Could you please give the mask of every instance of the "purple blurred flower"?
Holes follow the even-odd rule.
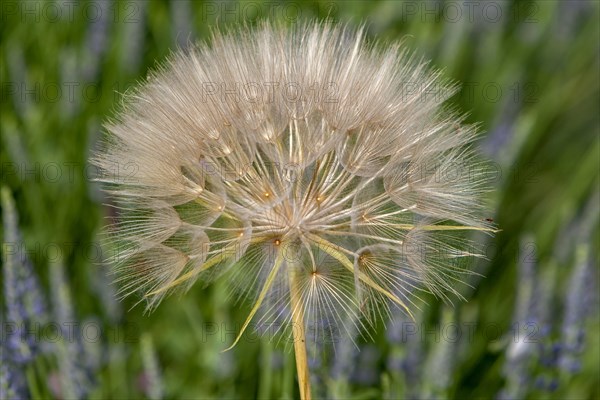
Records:
[[[21,364],[30,361],[36,354],[39,349],[39,337],[34,334],[36,326],[46,321],[47,317],[44,298],[32,266],[25,252],[20,232],[18,226],[18,218],[12,197],[8,189],[2,188],[3,224],[4,228],[3,261],[4,298],[6,306],[6,316],[3,326],[3,332],[6,332],[6,340],[8,357],[11,361]]]
[[[4,302],[6,307],[0,320],[2,328],[0,382],[0,398],[28,398],[28,390],[24,373],[24,366],[31,361],[40,351],[40,339],[36,332],[41,324],[46,323],[47,317],[44,298],[32,266],[24,250],[23,241],[18,226],[18,217],[12,195],[4,186],[1,190],[1,198],[4,234],[4,240],[2,248],[2,272],[4,287]]]
[[[585,344],[585,330],[584,328],[587,318],[593,314],[593,300],[594,294],[598,292],[597,279],[594,269],[592,256],[588,245],[580,245],[576,252],[576,264],[570,278],[569,286],[566,298],[566,304],[561,331],[561,351],[557,361],[560,368],[568,372],[577,372],[580,368],[579,357],[583,351]]]
[[[61,262],[53,262],[50,267],[51,289],[53,310],[55,322],[60,326],[62,340],[56,343],[61,383],[61,397],[81,399],[85,397],[92,387],[93,374],[85,364],[86,359],[81,338],[80,324],[77,320],[72,306],[72,301],[69,287],[64,274],[64,268]]]
[[[151,336],[147,333],[142,335],[141,340],[141,350],[143,367],[142,384],[142,389],[147,397],[153,400],[157,400],[163,398],[163,384],[157,358]]]

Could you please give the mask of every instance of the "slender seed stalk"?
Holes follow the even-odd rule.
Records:
[[[305,331],[304,322],[304,309],[297,277],[299,267],[299,254],[296,254],[298,257],[293,256],[293,260],[288,260],[289,266],[288,271],[290,290],[292,325],[296,365],[301,399],[306,400],[311,400],[311,392],[307,356]]]

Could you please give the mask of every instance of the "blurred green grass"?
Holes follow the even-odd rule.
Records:
[[[264,340],[244,340],[230,353],[220,353],[232,340],[248,309],[231,303],[223,286],[194,287],[184,298],[168,298],[153,315],[143,316],[140,306],[128,312],[135,299],[112,305],[95,288],[104,276],[96,242],[107,213],[99,187],[88,179],[93,173],[86,160],[102,134],[101,123],[113,114],[122,94],[179,45],[208,37],[211,27],[255,22],[268,15],[289,24],[307,18],[329,18],[354,24],[366,22],[369,37],[392,41],[400,40],[462,86],[450,105],[469,113],[468,121],[482,124],[480,147],[495,169],[494,190],[489,197],[490,216],[502,231],[486,242],[490,260],[478,266],[486,278],[476,280],[466,303],[456,303],[453,320],[476,324],[473,338],[460,349],[447,391],[434,396],[458,398],[493,398],[508,384],[505,368],[519,284],[518,264],[533,257],[542,280],[553,283],[545,302],[552,319],[550,341],[560,342],[561,319],[575,262],[575,248],[588,247],[595,273],[593,290],[598,291],[598,214],[583,212],[598,205],[600,154],[599,3],[595,1],[560,1],[468,3],[460,2],[333,1],[257,2],[81,2],[71,10],[57,1],[58,14],[44,2],[7,2],[2,3],[0,71],[2,102],[0,106],[2,185],[6,185],[15,197],[26,248],[45,287],[49,286],[49,264],[58,252],[65,266],[78,319],[96,316],[108,332],[128,332],[128,339],[106,340],[108,361],[99,371],[99,383],[90,396],[100,398],[137,398],[144,394],[139,382],[143,362],[138,341],[144,332],[152,337],[168,398],[229,398],[262,396],[284,398],[296,396],[291,355]],[[597,317],[585,326],[587,339],[580,372],[569,375],[534,360],[531,374],[560,382],[554,391],[536,388],[533,381],[527,393],[530,398],[599,398],[599,325]],[[376,364],[379,383],[365,387],[349,379],[347,395],[356,398],[380,398],[392,392],[385,387],[402,387],[401,380],[385,367],[386,354],[401,350],[389,344],[382,326],[375,345],[381,356]],[[421,318],[430,330],[440,323],[444,308],[434,300]],[[427,336],[418,343],[426,355],[434,352],[436,342]],[[42,393],[52,393],[38,366],[35,373]],[[206,334],[211,324],[229,329],[226,336]],[[483,330],[493,324],[503,334],[489,335]],[[423,388],[437,378],[424,372]],[[523,252],[520,243],[526,236],[532,245]],[[44,368],[56,368],[52,361]]]

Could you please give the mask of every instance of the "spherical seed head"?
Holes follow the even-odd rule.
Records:
[[[258,28],[213,35],[211,46],[203,44],[177,53],[125,98],[124,106],[117,119],[106,126],[109,135],[105,147],[93,160],[104,172],[102,179],[118,204],[119,220],[112,230],[118,242],[127,244],[116,269],[124,294],[140,291],[152,309],[168,291],[226,274],[242,296],[256,301],[250,317],[258,310],[264,311],[261,321],[267,324],[290,315],[290,289],[298,291],[306,320],[328,330],[344,328],[349,318],[367,322],[388,312],[390,303],[409,311],[417,290],[425,289],[443,297],[454,289],[462,271],[452,260],[473,254],[460,250],[465,242],[454,235],[465,229],[485,230],[485,221],[480,217],[478,200],[484,178],[469,146],[476,128],[462,125],[463,118],[441,106],[456,90],[397,44],[386,48],[366,42],[362,32],[329,23],[306,23],[287,28],[264,24]]]

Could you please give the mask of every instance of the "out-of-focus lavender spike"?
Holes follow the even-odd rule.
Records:
[[[506,380],[505,386],[498,395],[498,399],[515,399],[524,398],[527,390],[528,383],[531,378],[528,367],[528,362],[533,354],[537,352],[537,347],[525,339],[525,332],[522,332],[528,322],[534,321],[535,295],[538,290],[537,285],[537,259],[531,254],[535,249],[535,243],[532,237],[526,236],[520,241],[517,266],[517,296],[512,325],[515,335],[510,340],[506,353],[506,360],[504,365],[503,374]]]
[[[61,389],[65,398],[84,398],[91,388],[90,373],[86,370],[83,347],[81,340],[81,327],[75,316],[70,290],[65,276],[63,264],[58,261],[50,264],[50,270],[52,301],[55,321],[60,327],[62,340],[57,343],[58,351],[58,361],[61,378]]]
[[[555,300],[556,279],[558,266],[556,262],[552,260],[544,264],[544,268],[538,268],[537,251],[537,245],[533,238],[525,238],[522,242],[520,247],[519,260],[520,268],[524,273],[519,275],[519,286],[526,273],[532,274],[527,278],[532,280],[528,285],[532,293],[524,293],[524,297],[528,298],[525,314],[521,315],[521,319],[514,320],[515,323],[520,323],[519,329],[524,329],[528,331],[535,330],[541,334],[541,337],[536,336],[536,339],[543,338],[550,333],[552,326],[552,315],[551,315]]]
[[[558,263],[553,259],[546,263],[543,269],[538,270],[535,252],[537,248],[534,241],[528,237],[521,241],[518,266],[518,298],[510,336],[510,344],[507,350],[504,372],[506,383],[503,391],[499,394],[499,398],[523,398],[532,387],[531,382],[537,379],[538,383],[537,389],[547,391],[554,390],[555,382],[552,376],[552,370],[556,365],[558,357],[560,344],[553,342],[551,337],[553,321],[551,312],[554,306]]]
[[[580,22],[591,12],[595,12],[591,8],[593,3],[584,1],[576,1],[572,2],[562,2],[558,3],[559,9],[557,13],[558,19],[559,20],[556,24],[555,34],[555,38],[567,41],[571,41],[574,35],[578,32],[577,29],[580,25]]]
[[[62,262],[60,261],[51,262],[50,273],[51,281],[53,313],[56,320],[59,324],[64,325],[67,323],[76,323],[75,319],[70,290],[67,283]]]
[[[106,50],[108,33],[109,17],[112,16],[116,23],[122,21],[122,15],[117,12],[118,8],[111,0],[98,0],[93,3],[97,8],[98,16],[90,22],[85,41],[85,49],[87,50],[85,62],[81,64],[83,68],[79,75],[86,81],[92,81],[97,79],[100,70],[102,57]],[[110,10],[116,10],[111,13]]]
[[[352,361],[359,350],[354,340],[358,333],[352,324],[349,328],[351,331],[347,337],[340,337],[334,344],[335,359],[331,369],[331,376],[333,379],[348,378],[352,370]]]
[[[457,346],[459,335],[458,331],[452,331],[450,327],[454,324],[456,330],[459,324],[455,324],[453,310],[445,306],[442,312],[441,324],[439,328],[440,333],[439,340],[432,346],[427,360],[425,369],[427,373],[423,375],[423,385],[422,398],[432,399],[435,398],[447,398],[453,372],[456,364]]]
[[[596,316],[600,315],[600,294],[598,269],[593,266],[598,263],[592,251],[593,248],[592,243],[594,235],[594,231],[598,229],[598,222],[600,219],[600,186],[597,186],[590,197],[585,207],[579,222],[579,243],[588,243],[588,259],[586,265],[586,278],[584,281],[583,294],[581,304],[586,316]]]
[[[193,14],[191,4],[189,0],[180,0],[170,3],[171,7],[172,29],[173,42],[177,43],[178,46],[182,48],[186,48],[195,35],[194,34],[192,20],[191,18]]]
[[[0,399],[23,399],[28,398],[28,392],[22,368],[18,368],[11,360],[10,350],[6,345],[5,339],[0,342]],[[0,319],[0,324],[3,328],[3,332],[8,328],[2,319]]]
[[[2,256],[4,292],[4,302],[6,306],[6,318],[1,318],[3,336],[1,346],[0,393],[7,396],[2,398],[25,398],[29,397],[24,371],[24,366],[31,361],[41,350],[41,341],[38,333],[41,326],[47,322],[47,315],[44,297],[31,263],[27,256],[22,238],[18,226],[18,217],[13,198],[8,188],[2,187],[0,193],[2,209],[4,236],[4,242],[2,248]]]
[[[25,384],[23,376],[13,369],[6,363],[2,363],[0,366],[0,399],[24,399],[28,398],[27,390]]]
[[[598,278],[595,274],[591,252],[588,244],[582,244],[576,249],[575,264],[570,280],[566,298],[566,302],[561,333],[561,353],[559,357],[558,364],[561,369],[566,372],[571,373],[577,372],[581,368],[579,357],[583,351],[585,344],[585,331],[584,327],[588,316],[593,315],[592,311],[594,301],[593,297],[598,290],[597,284]]]
[[[123,17],[125,26],[127,40],[124,46],[123,53],[123,67],[128,73],[133,74],[138,72],[142,64],[143,58],[144,42],[145,38],[144,33],[146,21],[146,7],[149,2],[139,0],[137,1],[131,1],[127,2],[127,7],[129,7],[128,14]],[[124,91],[125,87],[120,87],[120,91]]]
[[[328,341],[327,338],[318,336],[317,329],[308,329],[306,335],[306,342],[308,362],[312,393],[315,398],[326,398],[326,389],[323,377],[326,376],[327,372],[325,368],[326,360],[323,359],[323,355],[325,351],[325,347],[329,343],[323,343]],[[318,326],[324,330],[328,331],[331,327],[327,325],[327,321],[323,321],[312,326]],[[311,326],[309,322],[308,326]]]
[[[585,340],[585,332],[584,325],[587,317],[591,315],[598,315],[590,311],[590,307],[595,303],[593,299],[598,293],[598,278],[592,264],[589,243],[593,230],[597,228],[597,223],[600,212],[600,195],[596,189],[589,199],[580,216],[567,225],[557,237],[556,242],[553,261],[548,264],[547,272],[552,272],[558,264],[567,265],[567,261],[571,256],[575,259],[570,278],[566,291],[560,339],[551,341],[547,336],[551,329],[550,305],[555,296],[553,291],[547,288],[540,289],[536,309],[541,337],[538,345],[539,349],[539,364],[549,372],[539,379],[537,388],[546,391],[555,391],[559,381],[556,376],[556,368],[560,369],[568,375],[578,371],[579,367],[578,355],[582,353]],[[545,282],[548,287],[548,279],[539,279],[541,287]]]
[[[348,330],[347,335],[341,335],[333,342],[333,350],[335,354],[330,370],[330,380],[327,389],[328,398],[340,399],[349,397],[348,386],[348,380],[351,374],[354,360],[359,351],[355,341],[358,334],[355,324],[348,324]]]
[[[391,322],[387,330],[387,337],[391,347],[387,362],[387,367],[391,374],[402,380],[402,382],[393,382],[392,388],[394,397],[399,398],[415,398],[419,395],[421,382],[421,375],[423,360],[423,337],[420,329],[422,324],[420,313],[415,315],[417,322],[413,321],[401,311],[396,309],[392,311]]]
[[[2,187],[1,192],[1,198],[3,214],[4,240],[2,251],[3,261],[4,298],[6,307],[6,317],[5,322],[7,329],[10,333],[6,339],[7,349],[10,360],[19,364],[29,362],[40,349],[40,338],[35,333],[39,326],[47,322],[47,316],[44,297],[32,265],[27,256],[18,226],[18,217],[12,196],[7,187]]]
[[[563,264],[568,262],[577,243],[583,243],[589,241],[594,229],[596,229],[600,218],[600,187],[596,187],[589,199],[584,207],[580,217],[572,220],[560,232],[556,241],[557,246],[554,246],[554,256],[559,263]]]
[[[498,154],[504,145],[510,140],[513,135],[514,131],[513,125],[514,121],[503,120],[498,123],[490,132],[491,133],[487,136],[487,140],[483,143],[482,148],[485,152],[487,154],[494,157],[494,158],[498,158]]]
[[[90,279],[89,279],[92,289],[100,300],[103,307],[102,308],[109,322],[116,324],[121,319],[123,311],[121,304],[117,299],[118,297],[115,288],[111,283],[110,277],[108,275],[108,269],[102,265],[97,266],[93,265],[89,270],[90,275]]]
[[[87,318],[82,322],[81,335],[81,341],[83,349],[83,365],[85,365],[85,369],[88,373],[92,373],[98,371],[102,365],[107,360],[102,341],[102,321],[96,318]],[[93,382],[94,376],[90,376],[89,380]]]
[[[73,358],[72,347],[65,339],[56,343],[56,351],[57,355],[59,372],[58,377],[58,384],[55,389],[60,391],[53,393],[55,397],[69,399],[82,399],[83,397],[76,381],[75,377],[79,370],[78,366],[76,364],[76,359]],[[48,382],[49,387],[53,387],[52,382]],[[48,378],[55,378],[52,374]]]
[[[507,153],[504,155],[502,151],[511,141],[511,139],[514,134],[515,119],[520,109],[520,104],[511,100],[510,101],[506,101],[493,127],[481,146],[483,152],[498,161],[504,163],[509,164],[511,160],[506,160]]]
[[[354,384],[365,386],[376,386],[379,382],[379,371],[378,364],[381,356],[380,352],[375,345],[369,343],[364,345],[359,353],[356,361],[353,365],[353,370],[351,374],[351,379]]]
[[[10,385],[12,382],[8,368],[8,361],[5,359],[6,355],[6,351],[4,348],[4,341],[0,345],[0,398],[5,399],[16,397],[15,396],[13,389]]]
[[[553,253],[554,257],[559,264],[564,264],[568,263],[574,247],[579,238],[580,227],[577,221],[574,220],[565,224],[565,225],[558,234],[556,242],[560,244],[559,246],[554,246]]]
[[[528,320],[531,316],[534,301],[533,297],[536,290],[537,261],[533,253],[535,250],[535,242],[531,236],[527,236],[520,240],[517,267],[517,296],[513,318],[513,322],[520,322]]]
[[[146,396],[151,399],[154,400],[162,399],[164,394],[163,391],[163,385],[160,371],[154,347],[151,336],[148,333],[144,333],[141,338],[141,343],[140,341],[144,375],[144,391]]]

